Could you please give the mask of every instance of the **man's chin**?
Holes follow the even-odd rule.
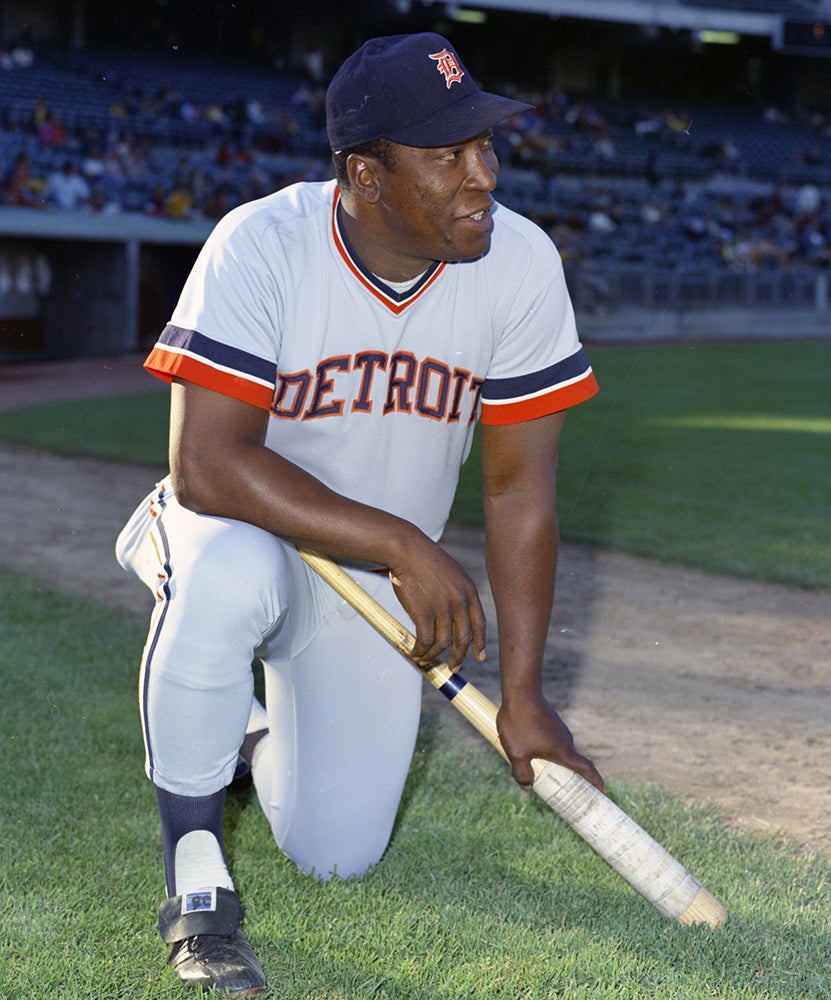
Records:
[[[490,234],[487,234],[487,238],[477,241],[475,246],[471,245],[461,248],[455,248],[454,252],[450,253],[442,259],[447,263],[457,263],[473,261],[479,259],[489,251],[491,242]]]

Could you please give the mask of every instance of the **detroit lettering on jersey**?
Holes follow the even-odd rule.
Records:
[[[273,416],[285,419],[313,419],[342,416],[347,408],[352,412],[370,414],[379,406],[381,414],[411,413],[434,420],[455,423],[463,419],[469,424],[475,419],[483,379],[464,369],[457,368],[432,358],[419,359],[410,352],[399,351],[390,355],[382,351],[367,350],[354,355],[342,355],[319,362],[315,372],[305,371],[290,374],[278,373],[277,385],[271,410]],[[346,379],[341,377],[349,373],[359,373],[360,377],[349,381],[350,396],[343,395]]]

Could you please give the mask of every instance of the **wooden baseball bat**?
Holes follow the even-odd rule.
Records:
[[[724,925],[728,915],[724,905],[666,850],[606,796],[580,775],[554,762],[534,759],[534,792],[637,891],[663,915],[684,924],[708,924],[712,929]],[[507,761],[496,727],[496,706],[470,683],[436,659],[425,667],[410,655],[416,639],[411,632],[367,593],[355,580],[327,557],[299,546],[300,557],[330,585],[437,688]]]

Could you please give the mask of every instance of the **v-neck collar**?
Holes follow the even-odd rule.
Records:
[[[332,211],[332,234],[336,249],[349,270],[368,292],[395,314],[400,314],[429,288],[446,266],[446,262],[433,262],[409,290],[402,292],[397,291],[367,269],[355,252],[348,239],[341,221],[342,208],[340,202],[340,192],[336,187],[334,195]]]

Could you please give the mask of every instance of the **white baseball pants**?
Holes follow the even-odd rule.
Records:
[[[301,560],[293,546],[245,522],[194,514],[179,505],[166,479],[141,503],[119,536],[115,552],[121,565],[138,576],[155,593],[156,602],[141,665],[139,693],[148,775],[157,786],[179,795],[210,795],[230,783],[253,703],[252,659],[263,660],[269,733],[256,756],[253,771],[257,793],[278,845],[301,869],[322,879],[360,874],[380,859],[387,846],[414,748],[420,711],[422,681],[418,673]],[[410,625],[386,575],[349,568],[349,572],[386,608]]]

